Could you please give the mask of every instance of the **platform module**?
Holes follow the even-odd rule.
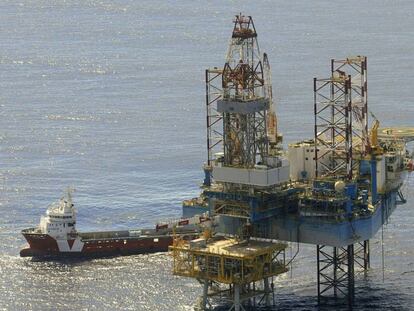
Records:
[[[354,300],[354,269],[368,270],[370,255],[369,241],[387,221],[397,206],[406,202],[401,189],[408,173],[413,170],[413,152],[407,145],[414,140],[414,128],[380,128],[380,122],[368,108],[367,57],[361,55],[330,60],[330,71],[327,78],[314,78],[313,83],[314,94],[313,109],[314,128],[304,140],[289,144],[287,152],[283,148],[281,134],[278,130],[272,90],[270,65],[267,55],[260,53],[257,34],[252,18],[240,14],[235,16],[233,30],[224,66],[206,70],[207,160],[204,166],[205,176],[200,197],[183,202],[184,215],[207,210],[214,219],[214,234],[231,236],[240,242],[260,238],[270,240],[311,244],[316,245],[318,293],[319,302],[325,296],[344,296],[352,307]],[[205,292],[213,287],[211,281],[226,284],[225,278],[207,279],[211,283],[205,282]],[[191,248],[179,251],[192,259],[198,251]],[[185,273],[175,270],[176,274],[197,277],[191,269]],[[209,243],[215,244],[214,240],[207,240],[205,248],[209,250]],[[201,261],[197,259],[193,265],[198,265]]]
[[[284,253],[287,244],[253,239],[241,241],[234,238],[228,238],[221,236],[217,236],[210,238],[201,238],[193,241],[175,240],[174,245],[170,248],[173,258],[173,275],[196,278],[204,287],[203,296],[200,302],[200,306],[203,310],[213,305],[215,299],[223,300],[225,298],[235,310],[241,310],[243,302],[254,299],[259,304],[270,306],[272,278],[287,271]]]

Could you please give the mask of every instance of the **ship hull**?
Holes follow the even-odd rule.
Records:
[[[138,254],[144,254],[160,252],[167,252],[169,247],[173,242],[173,238],[172,234],[155,235],[155,234],[144,236],[129,236],[125,235],[125,231],[102,233],[89,233],[85,234],[83,239],[82,232],[72,239],[64,240],[59,240],[54,238],[49,235],[31,232],[30,229],[21,232],[29,244],[29,248],[25,248],[20,251],[20,257],[51,258],[92,258],[133,255]],[[196,232],[189,232],[185,234],[179,234],[186,239],[192,239],[196,237]],[[101,238],[89,238],[93,234],[101,236]]]

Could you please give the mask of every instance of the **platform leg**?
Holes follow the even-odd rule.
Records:
[[[370,267],[370,247],[369,240],[365,240],[364,243],[364,270],[367,271]]]
[[[270,294],[269,279],[267,278],[265,278],[264,281],[265,300],[265,304],[268,308],[270,305]]]
[[[254,296],[253,299],[253,307],[256,307],[256,296]],[[253,284],[253,291],[256,292],[256,285],[254,281]]]
[[[321,271],[320,266],[320,247],[319,245],[315,246],[317,247],[317,290],[318,304],[320,304],[321,292],[321,288],[320,271]]]
[[[359,242],[355,244],[354,245],[354,264],[355,268],[359,270],[364,272],[364,275],[366,275],[368,270],[370,267],[370,251],[369,240],[364,240],[366,241]]]
[[[342,297],[347,299],[349,306],[352,306],[354,299],[354,245],[352,244],[345,247],[333,247],[322,245],[317,245],[317,273],[318,303],[322,303],[322,298],[335,297],[333,298]]]
[[[354,245],[352,244],[347,246],[347,262],[348,268],[347,266],[348,288],[348,305],[352,307],[354,300],[354,289],[355,285],[354,278]]]
[[[207,303],[208,287],[208,281],[206,280],[204,280],[203,289],[202,306],[201,305],[202,309],[203,310],[207,310]]]
[[[337,283],[338,285],[337,279],[338,261],[338,255],[337,248],[335,247],[333,247],[333,286],[334,296],[336,299],[338,295],[337,290]]]
[[[234,310],[236,311],[240,311],[240,305],[241,307],[240,300],[240,285],[238,284],[234,284]]]

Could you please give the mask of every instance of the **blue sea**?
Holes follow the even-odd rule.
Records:
[[[171,276],[172,260],[166,253],[76,262],[35,262],[19,256],[19,249],[26,244],[19,230],[37,225],[48,204],[58,199],[68,186],[75,188],[74,198],[78,213],[78,229],[82,231],[152,227],[157,220],[181,216],[181,200],[197,195],[203,178],[202,165],[206,158],[204,69],[223,65],[234,14],[241,12],[253,16],[261,49],[268,53],[272,68],[273,85],[280,129],[284,134],[285,143],[312,137],[313,127],[313,77],[328,77],[331,59],[357,55],[368,55],[369,107],[385,126],[414,125],[414,2],[393,0],[305,1],[252,1],[22,0],[1,0],[0,8],[0,310],[191,310],[202,290],[197,281]],[[409,177],[404,190],[408,203],[396,210],[387,226],[371,242],[372,267],[367,276],[356,278],[356,310],[414,310],[414,177]],[[300,245],[300,251],[289,272],[275,280],[277,310],[318,310],[316,295],[316,251],[314,246]],[[295,255],[298,246],[292,244],[287,253]],[[331,305],[328,310],[337,310],[344,307]],[[382,262],[382,242],[385,250]]]

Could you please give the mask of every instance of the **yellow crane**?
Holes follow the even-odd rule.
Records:
[[[378,142],[378,131],[380,123],[378,119],[371,113],[372,117],[374,118],[374,122],[370,132],[370,144],[371,152],[374,154],[379,154],[383,153],[383,149],[381,147]]]

